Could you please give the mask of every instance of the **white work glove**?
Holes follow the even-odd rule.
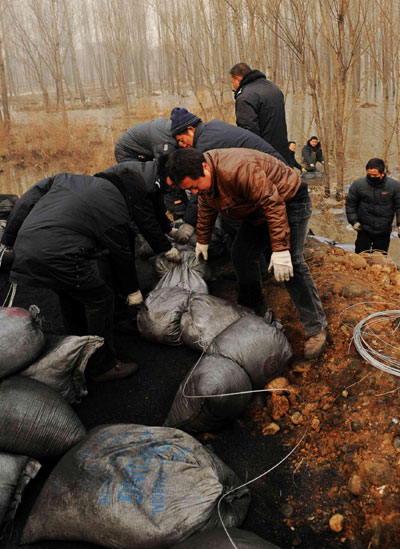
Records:
[[[293,277],[293,267],[289,250],[286,250],[278,252],[273,252],[271,256],[270,266],[269,264],[268,272],[274,271],[275,278],[278,282],[289,281],[290,278]]]
[[[170,232],[167,233],[169,237],[175,240],[177,236],[178,232],[178,229],[176,228],[172,228]]]
[[[140,305],[143,301],[143,297],[141,291],[139,290],[137,291],[132,293],[127,296],[127,304],[130,306],[136,306]]]
[[[196,262],[200,262],[200,257],[203,256],[204,260],[207,261],[208,257],[208,250],[209,244],[204,244],[196,243],[195,253],[196,255]]]
[[[186,244],[190,239],[194,232],[195,228],[191,225],[187,223],[183,223],[179,228],[177,232],[176,238],[177,242],[178,242],[182,244]]]
[[[314,168],[314,164],[310,163],[310,167],[313,168]]]
[[[165,256],[168,260],[173,262],[176,263],[180,263],[181,261],[181,256],[179,251],[174,247],[171,248],[171,249],[166,252],[165,251]]]
[[[357,231],[361,231],[362,229],[361,223],[357,222],[353,224],[352,228]]]

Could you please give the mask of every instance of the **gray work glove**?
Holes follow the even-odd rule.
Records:
[[[186,244],[190,239],[194,232],[195,228],[191,225],[187,223],[183,223],[179,228],[177,232],[176,239],[176,241],[182,244]]]
[[[362,227],[360,223],[358,222],[357,222],[353,224],[352,228],[358,232],[362,230]]]
[[[285,250],[278,252],[272,252],[270,264],[267,272],[271,272],[273,270],[275,278],[278,282],[290,281],[289,280],[293,275],[293,267],[289,250]]]
[[[166,252],[165,253],[165,257],[170,261],[176,263],[180,263],[181,261],[181,256],[179,251],[174,247],[171,248],[171,249]]]
[[[143,298],[142,294],[140,290],[137,291],[132,293],[127,296],[127,304],[130,306],[139,306],[142,302],[143,304]]]

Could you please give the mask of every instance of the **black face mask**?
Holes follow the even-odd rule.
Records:
[[[375,184],[379,183],[381,181],[380,177],[375,177],[368,175],[367,174],[367,179],[370,183]]]

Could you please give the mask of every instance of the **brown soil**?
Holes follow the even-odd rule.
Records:
[[[400,491],[399,482],[400,444],[399,379],[374,367],[362,359],[352,344],[353,327],[373,312],[399,308],[400,275],[395,265],[380,254],[361,257],[337,248],[324,246],[309,237],[306,256],[327,315],[332,342],[322,357],[306,362],[301,358],[304,337],[293,305],[284,287],[271,279],[264,283],[264,292],[269,304],[284,323],[286,333],[294,349],[295,356],[287,377],[274,380],[268,387],[286,387],[301,396],[286,392],[266,393],[261,405],[251,410],[251,416],[265,436],[273,436],[278,431],[286,436],[289,450],[307,429],[307,434],[301,446],[289,459],[296,496],[286,498],[290,511],[283,520],[294,531],[303,531],[311,528],[323,538],[337,534],[337,546],[393,548],[400,546]],[[372,333],[367,342],[385,354],[398,357],[399,339],[397,322],[387,321],[371,327]],[[232,300],[233,284],[224,286],[223,297]],[[302,484],[301,497],[295,487],[297,478]]]

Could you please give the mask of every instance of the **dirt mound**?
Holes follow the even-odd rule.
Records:
[[[303,532],[310,528],[324,540],[329,538],[335,546],[392,548],[400,545],[400,490],[399,483],[400,443],[399,378],[381,371],[362,359],[352,343],[353,328],[363,319],[373,313],[390,309],[399,309],[400,271],[383,254],[359,255],[309,240],[305,255],[326,311],[332,343],[321,357],[309,362],[302,361],[303,334],[295,309],[284,287],[271,279],[264,283],[265,297],[285,326],[286,333],[295,351],[295,359],[286,377],[274,380],[268,387],[285,387],[293,392],[267,392],[260,407],[251,409],[251,417],[265,436],[283,435],[289,449],[307,429],[306,437],[299,449],[289,458],[293,480],[293,496],[289,496],[282,510],[283,519],[292,531]],[[373,327],[366,337],[368,344],[385,354],[397,357],[400,344],[398,321],[384,320]],[[224,287],[225,298],[232,294],[232,288]]]

